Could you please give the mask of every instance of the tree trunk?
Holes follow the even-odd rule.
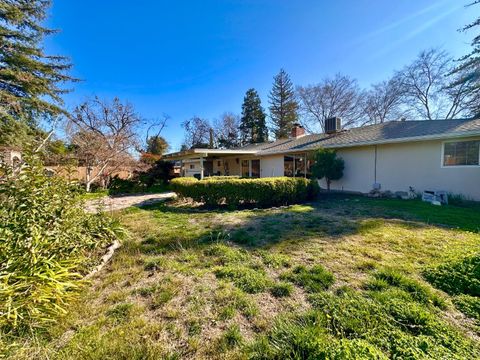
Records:
[[[326,179],[327,187],[327,191],[330,191],[330,187],[331,181],[330,179]]]
[[[91,182],[90,177],[91,179],[91,175],[90,173],[91,171],[89,166],[87,166],[86,169],[86,191],[87,193],[90,192]]]

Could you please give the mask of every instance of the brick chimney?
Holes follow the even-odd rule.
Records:
[[[305,135],[305,130],[303,126],[302,126],[298,123],[294,123],[291,132],[291,137],[293,138],[297,138],[301,137]]]

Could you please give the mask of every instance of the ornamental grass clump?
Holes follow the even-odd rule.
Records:
[[[95,264],[91,255],[112,242],[122,233],[122,228],[116,222],[102,214],[88,214],[84,212],[82,203],[73,184],[60,177],[50,177],[45,174],[45,170],[38,157],[26,155],[23,167],[15,171],[2,164],[0,183],[0,332],[4,333],[33,330],[55,321],[58,317],[66,312],[65,306],[79,288],[79,279]]]

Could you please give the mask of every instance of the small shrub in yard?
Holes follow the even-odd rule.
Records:
[[[171,180],[172,189],[182,197],[192,199],[210,206],[227,205],[234,208],[243,204],[254,204],[258,206],[272,206],[285,205],[302,202],[317,195],[318,183],[313,181],[302,178],[290,178],[284,177],[252,179],[222,178],[209,178],[200,181],[194,178],[185,177]]]
[[[321,265],[315,265],[309,268],[302,265],[296,267],[290,271],[281,275],[282,280],[287,280],[292,282],[299,286],[303,287],[307,292],[317,292],[325,290],[329,288],[334,282],[334,278],[332,274],[328,271],[324,269]]]
[[[38,159],[27,154],[25,158],[26,164],[20,173],[12,173],[11,169],[3,168],[4,175],[0,183],[0,331],[7,332],[43,327],[65,312],[65,306],[79,288],[78,280],[91,263],[89,259],[96,249],[104,247],[121,234],[122,230],[116,222],[101,214],[86,214],[83,209],[83,204],[74,186],[62,178],[46,176],[42,165]]]

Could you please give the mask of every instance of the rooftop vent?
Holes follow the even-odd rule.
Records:
[[[340,131],[341,129],[341,119],[337,117],[333,117],[325,120],[325,133],[330,134],[332,134]]]

